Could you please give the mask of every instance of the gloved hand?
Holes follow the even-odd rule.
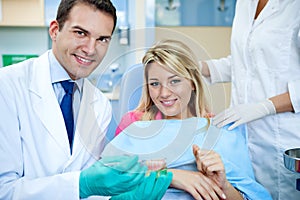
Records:
[[[149,176],[145,177],[144,181],[133,190],[119,195],[113,196],[112,195],[111,200],[160,200],[164,195],[170,184],[172,180],[173,174],[170,172],[164,175],[161,175],[157,176],[157,172],[151,172]]]
[[[219,128],[224,126],[230,123],[235,122],[227,130],[231,130],[240,125],[246,123],[253,121],[266,116],[268,115],[275,114],[276,110],[272,102],[272,101],[268,100],[268,99],[264,101],[259,103],[253,104],[241,104],[227,109],[216,116],[213,120],[213,125],[217,126]]]
[[[112,157],[105,157],[96,162],[90,167],[84,170],[80,174],[79,182],[80,194],[80,198],[86,198],[89,196],[93,195],[110,196],[123,193],[133,189],[144,180],[147,167],[140,164],[137,156],[114,156]]]

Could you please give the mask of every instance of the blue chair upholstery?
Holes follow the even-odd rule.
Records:
[[[103,92],[113,92],[114,87],[118,85],[122,76],[122,74],[115,74],[112,80],[111,74],[107,73],[103,74],[101,74],[101,75],[98,79],[97,84],[96,82],[96,87],[100,89]]]
[[[132,66],[127,69],[123,75],[121,81],[120,87],[119,106],[119,110],[118,108],[119,114],[119,119],[116,120],[119,122],[124,114],[131,110],[135,109],[137,106],[139,102],[141,96],[143,83],[143,75],[144,69],[143,64],[139,63]]]

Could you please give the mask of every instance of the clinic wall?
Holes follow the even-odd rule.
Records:
[[[1,0],[0,13],[0,67],[3,67],[2,55],[5,54],[39,55],[49,48],[49,42],[48,29],[45,25],[44,8],[44,0]]]
[[[226,57],[230,54],[230,47],[231,27],[209,27],[201,26],[195,27],[177,26],[175,27],[157,27],[155,39],[157,41],[163,39],[179,39],[188,44],[197,55],[198,59],[206,59]],[[208,98],[213,112],[217,114],[229,106],[230,102],[230,83],[221,84],[209,85],[207,89],[209,93]]]
[[[6,54],[26,54],[39,55],[46,51],[49,47],[49,43],[48,28],[46,27],[18,27],[8,26],[0,27],[0,68],[3,66],[2,57],[1,55]]]

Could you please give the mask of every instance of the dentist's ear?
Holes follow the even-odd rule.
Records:
[[[54,40],[55,42],[57,35],[57,34],[59,31],[59,25],[57,21],[55,20],[54,20],[50,22],[49,30],[49,34],[53,42]]]

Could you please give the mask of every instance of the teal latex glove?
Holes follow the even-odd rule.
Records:
[[[92,195],[111,196],[123,193],[133,189],[144,180],[147,167],[140,164],[137,156],[115,156],[111,157],[105,157],[96,162],[90,167],[84,170],[80,174],[79,182],[80,194],[80,198],[86,198]]]
[[[111,200],[158,200],[162,198],[167,190],[172,180],[173,174],[170,172],[164,175],[161,175],[157,177],[157,172],[151,172],[149,176],[144,179],[144,181],[133,190],[119,195],[113,196],[112,195]]]

